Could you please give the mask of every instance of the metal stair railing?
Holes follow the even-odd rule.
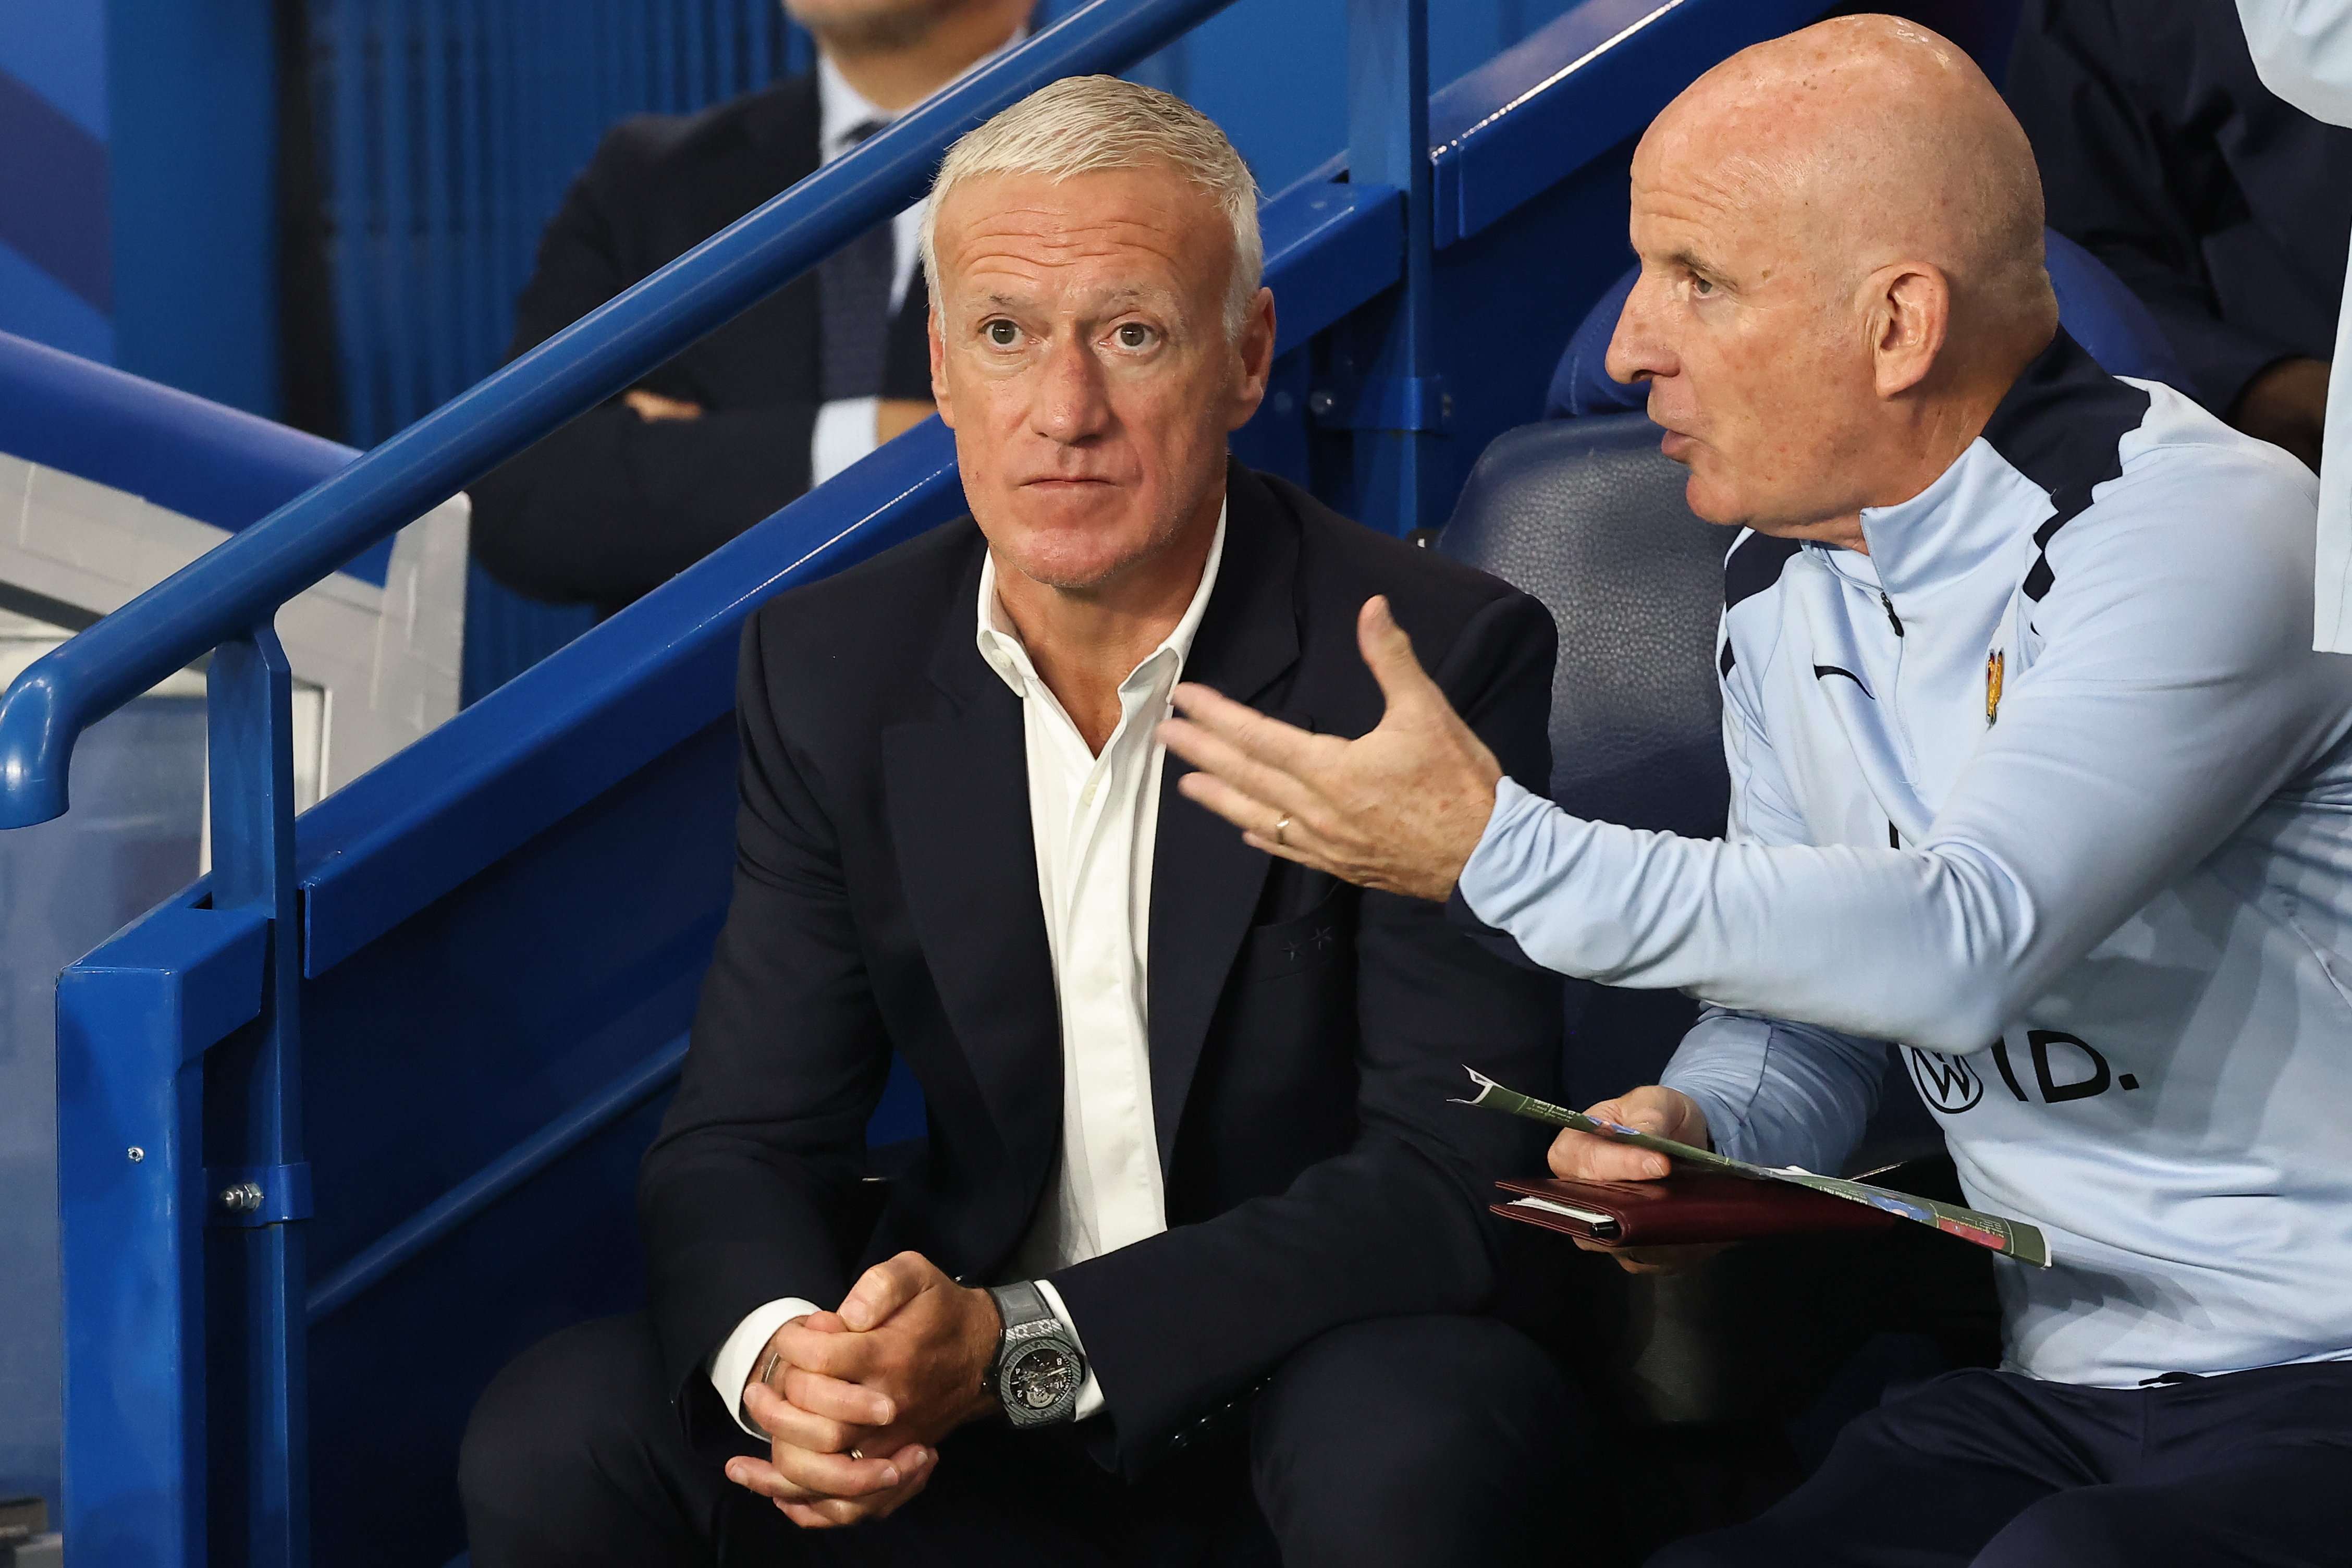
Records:
[[[1053,79],[1123,69],[1228,5],[1232,0],[1097,0],[904,115],[887,129],[364,455],[35,663],[0,698],[0,829],[32,826],[65,813],[72,751],[87,728],[206,653],[213,855],[208,909],[208,957],[170,978],[160,1016],[183,1021],[114,1042],[127,1073],[115,1084],[159,1131],[144,1205],[243,1234],[166,1268],[226,1269],[235,1285],[225,1293],[135,1274],[148,1260],[126,1259],[126,1302],[179,1304],[158,1328],[176,1343],[165,1451],[141,1455],[139,1557],[156,1563],[196,1564],[224,1543],[206,1500],[232,1495],[236,1554],[268,1568],[297,1568],[310,1560],[304,1226],[311,1207],[300,1121],[300,898],[296,880],[289,671],[271,623],[283,604],[495,466],[637,380],[920,196],[950,143]],[[1415,195],[1411,227],[1427,230],[1426,0],[1351,0],[1353,133],[1397,120],[1405,133],[1382,136],[1378,171]],[[1425,298],[1385,372],[1415,377],[1430,343]],[[184,1016],[193,1008],[218,1012],[210,1037],[221,1047],[195,1045]],[[238,1385],[216,1416],[195,1366]],[[1409,475],[1423,432],[1406,431],[1402,457]],[[134,1169],[147,1163],[147,1149],[133,1143],[120,1157]],[[226,1417],[236,1430],[225,1452],[212,1421]],[[1407,290],[1425,296],[1428,281],[1407,275]]]

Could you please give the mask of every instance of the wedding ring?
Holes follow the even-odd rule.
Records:
[[[773,1372],[782,1360],[782,1351],[775,1351],[771,1353],[761,1369],[757,1381],[772,1387],[771,1381]]]
[[[1285,831],[1293,819],[1286,813],[1275,825],[1274,836],[1276,845],[1286,847]]]
[[[854,1446],[847,1450],[848,1457],[855,1460],[863,1461],[866,1458],[859,1447]]]

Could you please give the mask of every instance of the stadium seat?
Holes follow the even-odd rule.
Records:
[[[1799,1480],[1847,1418],[1873,1405],[1891,1385],[1997,1357],[1998,1333],[1989,1255],[1915,1226],[1858,1237],[1748,1244],[1675,1274],[1633,1277],[1546,1237],[1533,1238],[1505,1311],[1572,1363],[1611,1432],[1612,1473],[1633,1562],[1673,1536],[1747,1517]],[[1728,797],[1714,650],[1727,531],[1699,521],[1684,502],[1684,471],[1658,452],[1656,427],[1637,413],[1527,425],[1497,437],[1478,461],[1436,548],[1534,594],[1550,609],[1560,632],[1551,723],[1553,798],[1578,815],[1705,838],[1723,834]],[[1566,1092],[1581,1106],[1655,1079],[1696,1012],[1685,995],[1570,983]],[[1901,1167],[1880,1179],[1901,1189],[1958,1199],[1956,1177],[1930,1114],[1900,1072],[1890,1072],[1882,1109],[1848,1170]]]
[[[2199,392],[2179,363],[2156,320],[2138,299],[2097,257],[2054,230],[2045,230],[2046,262],[2066,331],[2110,374],[2161,382],[2197,397]],[[1641,409],[1646,404],[1646,386],[1616,383],[1608,376],[1604,363],[1609,342],[1639,270],[1631,268],[1584,316],[1558,364],[1547,396],[1544,416],[1549,419],[1584,417]]]

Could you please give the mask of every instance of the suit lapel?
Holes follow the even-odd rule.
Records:
[[[741,122],[746,137],[773,166],[784,183],[778,191],[815,171],[821,161],[822,112],[816,72],[813,70],[786,80],[752,97]]]
[[[1156,1135],[1163,1173],[1171,1169],[1173,1145],[1214,1009],[1259,898],[1271,858],[1244,845],[1236,828],[1179,794],[1175,784],[1189,767],[1171,753],[1163,775],[1153,867],[1149,939],[1150,1055]],[[1183,672],[1184,680],[1206,684],[1238,700],[1255,703],[1297,661],[1298,639],[1295,590],[1299,547],[1297,521],[1248,469],[1234,462],[1229,466],[1227,533],[1219,575]],[[1294,723],[1306,719],[1272,709]]]
[[[955,1036],[1020,1174],[1024,1215],[1049,1172],[1062,1119],[1061,1057],[1055,990],[1039,893],[1027,784],[1024,723],[1020,702],[982,659],[974,645],[972,612],[983,545],[974,529],[972,556],[963,589],[951,605],[928,674],[941,694],[940,718],[893,725],[883,733],[886,805],[913,923]]]

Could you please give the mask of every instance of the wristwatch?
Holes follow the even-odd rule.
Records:
[[[1034,1427],[1072,1420],[1087,1374],[1084,1354],[1034,1281],[990,1288],[1003,1322],[998,1349],[986,1375],[1013,1427]]]

